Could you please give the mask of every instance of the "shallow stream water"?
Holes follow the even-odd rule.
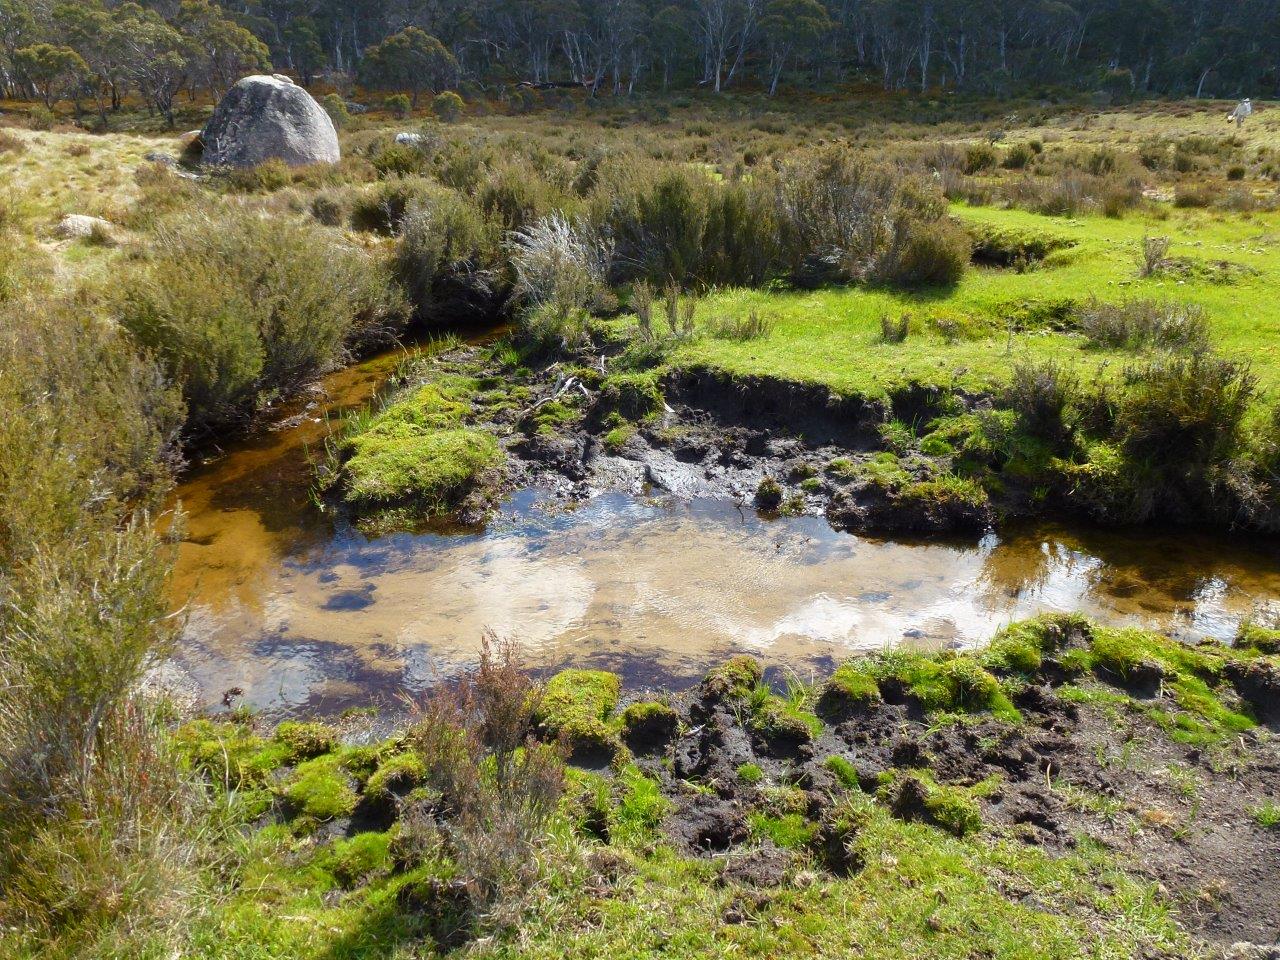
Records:
[[[764,519],[748,506],[725,501],[646,499],[605,491],[571,510],[530,490],[518,492],[483,530],[400,533],[370,539],[310,503],[308,457],[322,445],[328,418],[368,401],[400,359],[387,354],[327,377],[324,395],[284,427],[244,441],[191,472],[177,492],[187,516],[174,587],[175,601],[187,604],[188,621],[176,660],[199,703],[213,705],[233,686],[252,707],[275,714],[330,712],[374,702],[393,702],[474,661],[486,630],[517,641],[533,665],[617,668],[634,685],[678,685],[692,681],[727,652],[749,651],[804,677],[852,653],[901,644],[925,647],[981,645],[1004,623],[1046,610],[1076,610],[1109,623],[1155,626],[1184,638],[1230,638],[1254,606],[1280,596],[1280,548],[1273,544],[1174,533],[1101,531],[1046,524],[1009,529],[977,541],[884,541],[838,532],[818,517]]]

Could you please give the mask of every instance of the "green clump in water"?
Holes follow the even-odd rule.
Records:
[[[868,659],[868,668],[883,690],[886,681],[895,681],[926,710],[931,712],[970,713],[988,711],[998,717],[1011,721],[1020,720],[1020,715],[1005,695],[998,679],[986,670],[971,656],[926,655],[901,651],[894,651]]]
[[[876,678],[865,663],[856,660],[841,665],[834,671],[825,684],[819,698],[819,710],[825,715],[839,715],[855,709],[872,705],[881,702],[881,694]]]
[[[745,700],[762,681],[763,673],[760,661],[753,657],[744,655],[730,658],[710,671],[702,681],[702,688],[705,694],[714,699],[726,699]]]

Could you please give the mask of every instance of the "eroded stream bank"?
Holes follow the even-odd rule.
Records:
[[[190,603],[190,620],[177,658],[202,704],[217,704],[226,690],[237,686],[250,706],[274,712],[332,712],[413,691],[475,657],[484,630],[518,638],[539,666],[594,665],[617,669],[636,684],[684,685],[731,651],[748,651],[804,674],[855,652],[902,643],[925,647],[979,645],[1004,623],[1045,610],[1079,611],[1100,621],[1157,627],[1178,636],[1229,639],[1254,606],[1280,594],[1280,558],[1273,546],[1186,533],[1105,532],[1040,523],[964,540],[882,540],[840,532],[819,516],[765,518],[747,503],[601,490],[576,507],[532,489],[519,490],[484,528],[370,536],[313,508],[308,455],[322,445],[330,419],[367,401],[403,357],[389,353],[335,374],[279,428],[249,439],[193,472],[177,492],[188,514],[174,594]]]

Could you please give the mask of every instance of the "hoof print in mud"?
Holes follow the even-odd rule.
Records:
[[[764,888],[777,887],[784,883],[794,856],[788,851],[769,844],[733,850],[726,855],[719,879],[724,883],[730,883],[745,887]]]
[[[700,794],[691,798],[670,817],[668,834],[690,852],[700,854],[725,851],[748,838],[749,832],[745,812],[736,802]]]

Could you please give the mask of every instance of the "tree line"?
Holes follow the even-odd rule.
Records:
[[[488,91],[499,85],[581,86],[596,94],[698,88],[717,91],[758,83],[773,94],[779,87],[874,79],[887,89],[958,90],[1007,95],[1049,85],[1104,91],[1114,96],[1161,94],[1222,97],[1280,92],[1280,0],[359,0],[167,0],[114,3],[98,0],[0,0],[0,86],[7,97],[92,104],[103,118],[130,91],[171,119],[175,99],[184,91],[219,94],[242,73],[272,67],[289,70],[309,84],[318,78],[417,93],[470,83]]]

